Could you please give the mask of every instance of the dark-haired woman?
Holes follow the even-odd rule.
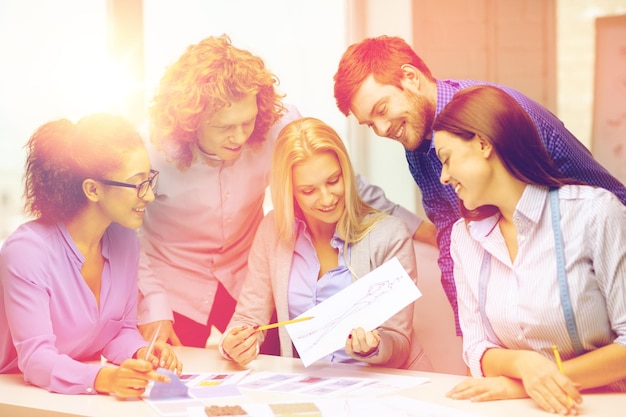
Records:
[[[495,87],[482,86],[470,88],[456,94],[435,121],[435,147],[442,164],[441,182],[452,186],[461,203],[462,218],[453,225],[451,249],[458,296],[464,358],[474,377],[484,377],[464,381],[450,392],[450,397],[478,401],[529,396],[547,411],[574,415],[582,398],[579,391],[600,387],[626,392],[626,227],[626,209],[611,192],[567,178],[555,166],[540,140],[533,121],[509,95]]]
[[[83,118],[75,124],[64,119],[46,123],[34,133],[28,142],[25,181],[26,212],[36,218],[22,225],[8,237],[0,252],[0,373],[23,372],[25,381],[53,392],[72,394],[111,393],[121,397],[140,396],[151,379],[167,383],[168,377],[153,370],[159,366],[180,372],[182,366],[168,345],[158,342],[151,355],[137,328],[137,274],[139,258],[139,245],[135,230],[141,225],[146,205],[154,199],[153,191],[158,173],[152,170],[142,139],[130,123],[120,117],[106,114],[94,114]],[[118,366],[107,366],[101,363],[101,357]]]

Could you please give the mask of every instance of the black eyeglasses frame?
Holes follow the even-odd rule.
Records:
[[[137,197],[141,199],[147,194],[149,187],[153,190],[155,189],[158,179],[159,171],[152,169],[150,171],[150,177],[146,180],[143,181],[138,184],[132,184],[109,180],[103,179],[95,179],[98,181],[106,185],[124,187],[131,188],[135,188],[137,192]],[[150,185],[146,188],[146,184]]]

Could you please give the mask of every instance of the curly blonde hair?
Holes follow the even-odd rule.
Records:
[[[188,169],[195,157],[194,149],[197,145],[196,132],[200,124],[200,114],[212,117],[230,103],[241,99],[250,94],[256,94],[258,110],[254,130],[247,142],[252,145],[263,142],[269,129],[279,119],[286,109],[280,100],[285,96],[278,94],[274,87],[279,84],[278,78],[265,68],[263,60],[249,52],[233,46],[229,37],[225,34],[218,37],[209,37],[194,45],[190,45],[180,58],[168,68],[162,78],[149,110],[152,143],[174,161],[180,170]]]

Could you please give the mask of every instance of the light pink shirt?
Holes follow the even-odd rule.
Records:
[[[153,168],[160,171],[155,201],[148,206],[142,227],[139,232],[142,249],[139,277],[140,295],[139,320],[141,324],[159,320],[173,320],[172,310],[201,323],[206,323],[212,307],[218,283],[222,283],[233,297],[238,297],[247,269],[247,258],[257,228],[263,216],[263,201],[268,184],[272,152],[277,135],[282,127],[301,116],[295,107],[288,107],[288,113],[268,132],[266,140],[257,148],[247,146],[236,160],[226,161],[200,157],[185,171],[179,171],[174,163],[168,161],[148,143]]]
[[[463,355],[474,376],[482,376],[481,359],[486,350],[493,347],[533,350],[553,359],[552,344],[557,344],[564,361],[573,358],[575,354],[566,326],[559,293],[555,247],[547,188],[528,185],[517,205],[514,220],[517,229],[518,254],[512,263],[499,228],[492,218],[470,223],[469,229],[461,219],[453,226],[451,252],[454,262],[454,274],[458,293],[460,322],[463,333]],[[564,186],[559,191],[559,199],[566,270],[570,296],[579,336],[584,349],[590,351],[614,342],[626,347],[626,213],[626,209],[613,194],[603,189],[586,186]],[[486,295],[486,314],[495,334],[496,340],[489,336],[479,313],[478,297],[481,263],[486,250],[491,254],[491,270]],[[626,385],[624,381],[613,384],[616,389],[626,390]]]
[[[236,160],[224,161],[202,155],[185,171],[181,171],[147,141],[152,167],[160,172],[155,201],[148,205],[139,236],[142,247],[139,276],[140,297],[139,308],[139,324],[162,320],[173,320],[172,310],[203,324],[208,321],[218,284],[222,283],[233,297],[237,299],[247,272],[247,258],[257,229],[263,217],[263,202],[268,185],[273,148],[279,132],[288,123],[302,117],[294,106],[287,106],[288,112],[270,129],[262,146],[255,148],[247,147]],[[362,198],[373,206],[402,219],[413,234],[422,221],[419,217],[387,199],[383,190],[358,176],[357,181]]]
[[[333,248],[337,250],[338,262],[337,267],[326,272],[318,279],[320,268],[320,263],[305,222],[300,219],[296,219],[296,236],[292,262],[289,276],[288,293],[289,319],[293,319],[344,289],[353,283],[354,278],[346,263],[346,256],[349,261],[349,256],[351,244],[348,244],[346,253],[344,250],[345,241],[335,233],[330,243]],[[346,362],[364,364],[346,354],[344,346],[336,351],[320,359],[331,362]]]
[[[114,223],[107,229],[102,239],[102,254],[105,259],[102,277],[99,309],[92,292],[80,274],[84,259],[63,224],[47,225],[37,221],[31,221],[20,226],[5,242],[0,253],[0,373],[23,372],[25,381],[53,392],[69,394],[96,394],[94,383],[96,375],[103,366],[99,364],[86,364],[81,361],[100,360],[100,355],[117,364],[133,356],[138,349],[146,345],[136,327],[137,275],[139,248],[135,232]]]

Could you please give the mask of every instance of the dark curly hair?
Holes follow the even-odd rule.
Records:
[[[111,172],[121,168],[126,153],[144,146],[142,139],[132,124],[123,117],[104,113],[87,115],[75,124],[66,119],[62,119],[46,123],[35,131],[25,146],[27,152],[24,193],[26,214],[36,217],[48,222],[66,221],[72,218],[86,205],[87,201],[82,189],[82,182],[88,178],[104,178]]]

